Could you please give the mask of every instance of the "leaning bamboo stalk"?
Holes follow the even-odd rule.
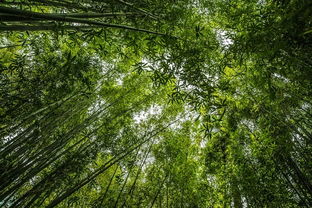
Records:
[[[129,178],[134,166],[135,162],[137,159],[139,152],[140,148],[140,146],[137,150],[135,157],[135,161],[133,163],[130,167],[128,173],[124,182],[120,191],[119,192],[118,196],[115,202],[114,207],[115,208],[118,206],[118,203],[122,193],[124,192],[124,189]]]
[[[51,15],[60,16],[68,17],[79,18],[94,18],[111,17],[118,17],[135,16],[142,16],[142,14],[135,13],[131,12],[115,12],[111,13],[51,13]]]
[[[139,14],[131,12],[126,12],[128,13],[122,12],[117,12],[115,13],[49,13],[49,15],[57,17],[65,17],[84,18],[102,18],[109,17],[107,18],[116,17],[120,17],[139,16],[143,16],[143,14]],[[17,15],[10,15],[2,13],[0,15],[0,21],[8,22],[19,21],[27,22],[27,21],[31,22],[35,21],[39,21],[42,19],[37,18],[25,17]]]
[[[138,144],[131,147],[124,153],[120,153],[113,158],[111,159],[102,166],[87,177],[69,189],[64,193],[58,197],[53,200],[47,207],[47,208],[51,208],[56,206],[71,195],[78,190],[83,187],[98,176],[104,172],[113,165],[117,162],[124,158],[137,149],[147,142],[149,141],[161,132],[177,121],[178,120],[176,120],[163,127],[155,130],[149,133],[151,135]]]
[[[168,176],[169,175],[166,175],[160,185],[157,191],[151,204],[150,208],[153,208],[154,204],[155,203],[157,198],[160,193],[163,186]]]
[[[30,0],[31,4],[42,4],[39,6],[48,6],[59,7],[69,9],[75,9],[85,11],[89,11],[91,10],[96,12],[97,10],[92,8],[84,7],[78,4],[73,4],[72,2],[62,1],[43,0]],[[25,3],[20,3],[23,4]]]
[[[1,198],[5,198],[13,191],[20,187],[32,177],[38,173],[44,168],[48,166],[49,164],[57,159],[58,159],[64,154],[62,153],[68,152],[68,149],[63,152],[59,155],[58,152],[63,146],[55,146],[52,148],[48,148],[48,150],[53,150],[53,152],[45,152],[45,155],[49,155],[51,156],[47,158],[50,160],[46,161],[46,160],[38,166],[32,168],[31,172],[27,173],[27,175],[17,184],[13,187],[12,187],[7,191],[1,195]],[[144,102],[140,101],[138,103],[129,109],[126,110],[120,113],[111,120],[110,121],[114,120],[114,119],[119,117],[127,113],[135,108]],[[30,197],[28,193],[21,198],[17,200],[14,204],[14,206],[16,206],[21,203],[25,198],[26,201],[28,197]],[[128,93],[132,91],[132,89],[130,89],[123,95],[116,99],[117,101],[121,98],[128,94]],[[70,147],[70,148],[77,145],[78,144],[83,141],[86,137],[85,137],[80,140],[74,145]],[[101,126],[92,131],[89,135],[89,136],[101,127],[106,123],[104,122]],[[39,154],[43,154],[42,152]],[[109,106],[112,105],[111,103]],[[115,102],[116,101],[112,102],[115,103]]]
[[[109,183],[106,188],[104,194],[98,199],[101,200],[100,204],[100,208],[101,207],[107,194],[109,189],[111,185],[115,175],[117,171],[119,166],[117,165],[119,164],[117,164],[113,174],[110,179]]]
[[[166,35],[166,34],[148,30],[124,25],[112,24],[105,23],[97,21],[76,18],[63,16],[58,15],[58,16],[45,13],[40,13],[28,11],[12,8],[4,7],[0,6],[0,12],[10,14],[19,15],[24,17],[35,18],[64,22],[78,23],[92,25],[98,26],[104,28],[115,28],[128,30],[147,33],[151,34],[160,35]],[[13,25],[14,26],[2,26],[0,27],[0,31],[4,31],[6,30],[11,31],[24,29],[26,28],[21,26],[17,27]],[[38,29],[39,31],[41,26],[40,25]],[[47,28],[43,29],[47,31]]]
[[[121,207],[124,207],[126,203],[128,197],[130,197],[131,198],[134,192],[137,180],[138,180],[139,176],[142,171],[144,165],[151,150],[154,143],[154,141],[153,140],[149,146],[149,147],[145,152],[145,153],[143,157],[143,161],[142,161],[136,174],[135,177],[133,184],[132,184],[128,193],[124,200],[124,201]]]

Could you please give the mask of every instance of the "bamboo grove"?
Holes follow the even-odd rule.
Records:
[[[130,0],[1,0],[0,5],[0,208],[75,207],[97,208],[104,207],[180,207],[203,208],[234,207],[275,208],[312,207],[312,2],[307,0]]]

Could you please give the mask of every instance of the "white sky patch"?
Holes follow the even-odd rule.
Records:
[[[248,203],[246,198],[243,196],[242,197],[242,204],[243,208],[247,208],[248,207]]]
[[[0,40],[0,47],[5,47],[11,44],[11,41],[5,37],[1,37]]]
[[[147,71],[151,71],[149,70],[148,70],[152,64],[150,63],[154,63],[153,62],[145,58],[143,58],[141,62],[142,62],[143,65],[142,66],[147,68]]]
[[[190,92],[195,91],[193,90],[199,89],[199,88],[193,85],[190,85],[190,84],[186,86],[186,90]]]
[[[203,138],[200,143],[200,148],[202,148],[202,149],[206,147],[207,143],[207,140],[204,138]]]
[[[179,114],[179,115],[176,117],[180,119],[176,122],[170,125],[170,128],[177,130],[182,128],[182,124],[187,121],[193,121],[200,115],[195,111],[191,109],[193,108],[189,105],[184,105],[184,113]]]
[[[250,130],[253,132],[256,130],[256,124],[251,120],[244,119],[240,122]]]
[[[151,72],[155,71],[155,69],[159,69],[161,67],[159,63],[156,61],[150,60],[146,58],[143,58],[141,62],[142,63],[141,66],[144,70],[144,71]]]
[[[87,47],[88,45],[88,43],[87,42],[83,42],[82,45],[82,47]]]
[[[126,75],[124,74],[120,74],[120,76],[116,79],[116,83],[118,86],[122,86],[123,84],[123,80],[125,76],[126,78]]]
[[[9,142],[21,133],[25,131],[25,129],[23,128],[18,128],[18,129],[10,133],[2,138],[2,143],[3,141],[5,145],[8,141]]]
[[[109,70],[114,68],[114,65],[104,61],[101,57],[97,56],[92,56],[92,60],[91,58],[92,64],[98,65],[101,69],[101,71],[100,71],[102,75],[105,75]]]
[[[300,135],[296,133],[294,134],[293,135],[291,139],[292,141],[298,144],[303,145],[305,144],[305,139]],[[298,128],[296,129],[299,131],[300,131]]]
[[[146,159],[146,161],[144,165],[142,166],[142,170],[145,171],[145,169],[149,167],[150,165],[154,163],[156,159],[155,158],[153,155],[149,154]]]
[[[102,107],[103,107],[106,102],[98,95],[97,97],[98,97],[94,103],[93,104],[93,105],[88,108],[88,114],[91,115],[97,111]]]
[[[305,103],[301,105],[301,107],[303,110],[308,111],[311,107],[312,106],[308,103]]]
[[[279,74],[275,73],[273,73],[273,77],[277,78],[285,82],[285,83],[289,83],[290,81],[290,80],[286,78]]]
[[[181,129],[182,128],[181,123],[182,122],[184,121],[179,121],[181,122],[176,122],[170,125],[170,128],[176,130]]]
[[[136,124],[138,124],[142,122],[147,120],[150,116],[160,115],[163,109],[162,106],[158,105],[154,105],[152,106],[148,109],[146,111],[142,111],[138,113],[134,114],[133,118]]]
[[[229,38],[229,32],[222,30],[218,29],[220,30],[216,30],[217,36],[217,38],[219,42],[221,45],[222,46],[226,49],[228,49],[230,45],[234,44],[233,43],[233,40]]]
[[[266,1],[264,0],[258,0],[257,4],[260,5],[265,5],[266,3]]]

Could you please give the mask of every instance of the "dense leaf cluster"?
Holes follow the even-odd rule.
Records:
[[[307,0],[237,0],[233,1],[217,0],[152,0],[106,0],[4,0],[0,5],[0,207],[186,207],[312,207],[312,187],[312,127],[312,81],[312,3]]]

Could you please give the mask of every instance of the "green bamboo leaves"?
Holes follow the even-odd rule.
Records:
[[[312,179],[311,149],[312,137],[311,66],[311,3],[307,1],[243,1],[201,0],[197,1],[101,0],[5,0],[0,7],[0,207],[10,208],[77,207],[93,208],[104,207],[276,207],[311,207]]]

